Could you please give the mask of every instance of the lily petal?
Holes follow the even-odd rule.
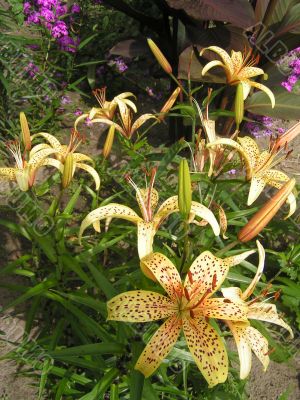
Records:
[[[241,83],[243,88],[243,100],[247,100],[245,99],[247,98],[249,94],[251,89],[251,85],[246,81],[243,81],[242,79]]]
[[[230,300],[236,303],[245,304],[244,300],[242,300],[242,292],[240,288],[236,287],[228,287],[226,288],[222,288],[221,291],[224,297],[225,298]]]
[[[31,150],[29,154],[29,158],[32,158],[35,153],[41,151],[41,150],[51,148],[49,144],[44,143],[40,143],[42,144],[35,145]]]
[[[123,293],[116,296],[107,302],[108,320],[124,321],[131,322],[144,322],[153,321],[169,317],[175,313],[174,303],[167,297],[155,292],[140,290],[136,290]]]
[[[263,272],[265,259],[265,251],[263,247],[257,239],[256,243],[258,248],[259,260],[259,262],[256,274],[252,281],[248,287],[243,293],[241,297],[244,301],[245,300],[249,297],[250,297],[254,290],[257,284],[260,279]]]
[[[253,176],[251,180],[247,203],[248,206],[252,205],[255,200],[257,199],[262,192],[264,188],[266,185],[266,180],[262,177]]]
[[[57,149],[49,148],[48,149],[44,149],[34,154],[33,157],[31,157],[28,163],[28,165],[33,167],[34,169],[37,168],[43,164],[43,161],[46,157],[47,159],[49,155],[59,152],[58,151]]]
[[[269,88],[264,85],[254,81],[249,80],[248,82],[251,86],[256,88],[265,92],[269,98],[270,99],[272,108],[276,107],[275,106],[275,97],[273,93]]]
[[[210,387],[212,387],[218,384],[226,381],[228,373],[228,356],[224,345],[218,334],[213,327],[206,322],[204,318],[199,318],[198,320],[190,319],[183,319],[183,328],[186,340],[190,351],[194,358],[197,365]]]
[[[261,68],[255,67],[244,67],[239,73],[239,78],[244,79],[246,79],[258,76],[259,75],[263,75],[264,73],[264,72]]]
[[[110,203],[109,205],[103,206],[96,209],[89,213],[82,222],[81,225],[79,235],[79,239],[81,239],[83,233],[87,227],[97,221],[108,218],[119,218],[127,220],[136,224],[142,220],[132,209],[126,206],[115,203]]]
[[[50,143],[51,147],[57,150],[59,149],[61,145],[59,141],[56,138],[56,137],[46,132],[40,132],[31,136],[31,140],[39,136],[41,136],[47,140]]]
[[[157,117],[155,115],[148,113],[140,116],[133,124],[131,130],[131,135],[142,125],[148,120],[151,119],[156,119],[157,121]]]
[[[0,181],[15,181],[16,179],[16,174],[17,168],[9,168],[3,167],[5,168],[0,168]]]
[[[255,253],[257,251],[255,250],[250,250],[234,256],[231,256],[224,259],[224,262],[230,266],[231,267],[239,264],[251,255]]]
[[[247,306],[241,303],[235,303],[228,299],[218,298],[209,299],[205,300],[199,307],[192,310],[197,314],[199,312],[206,317],[210,318],[214,318],[218,319],[236,321],[247,321]]]
[[[76,167],[84,170],[88,172],[93,178],[95,182],[96,190],[99,190],[100,186],[100,178],[97,172],[94,168],[89,165],[82,163],[78,163],[77,161],[76,166]]]
[[[253,160],[251,160],[247,153],[241,145],[235,141],[231,139],[225,138],[224,138],[216,140],[214,143],[211,143],[207,144],[207,148],[212,148],[219,145],[222,145],[231,147],[238,151],[241,156],[245,162],[246,166],[247,175],[247,179],[251,179],[253,172],[253,167],[252,169]]]
[[[172,196],[165,201],[159,208],[157,212],[154,217],[153,221],[157,227],[161,224],[164,219],[165,219],[171,214],[175,212],[179,212],[178,200],[178,196]],[[192,201],[191,209],[191,213],[207,221],[211,226],[216,236],[220,235],[220,228],[218,223],[214,215],[208,208],[197,202]]]
[[[64,166],[59,160],[52,158],[45,158],[42,163],[42,166],[52,166],[59,170],[63,174]]]
[[[256,142],[251,137],[247,136],[240,138],[237,139],[239,143],[243,148],[249,159],[252,167],[254,168],[257,160],[258,160],[260,153],[259,148]]]
[[[142,353],[139,358],[135,366],[135,369],[140,371],[147,378],[158,368],[161,363],[167,356],[176,342],[178,338],[181,328],[181,319],[178,319],[177,316],[173,316],[165,321],[163,325],[157,330],[150,340]]]
[[[123,103],[124,103],[129,107],[136,113],[137,111],[136,105],[130,100],[128,99],[123,99]]]
[[[190,295],[197,293],[197,296],[193,297],[193,303],[196,304],[202,296],[208,289],[212,295],[219,288],[225,279],[229,270],[230,265],[228,264],[222,259],[215,257],[210,251],[206,251],[202,253],[195,259],[190,268],[184,282],[184,286],[188,291]]]
[[[236,322],[226,321],[232,333],[235,340],[238,352],[240,363],[240,379],[246,379],[249,374],[251,369],[252,359],[251,347],[247,339],[246,328],[251,325],[247,322]]]
[[[137,223],[137,230],[138,246],[138,250],[139,258],[142,259],[146,256],[153,252],[153,242],[156,231],[154,227],[153,222],[144,222],[141,218]],[[146,276],[153,280],[156,280],[151,272],[141,264],[142,271],[143,271]]]
[[[223,68],[226,69],[226,67],[221,61],[217,60],[214,60],[206,64],[203,68],[201,73],[203,77],[206,74],[210,69],[218,66]]]
[[[269,364],[268,348],[268,342],[266,338],[256,329],[250,326],[248,326],[245,333],[247,338],[248,343],[250,344],[251,348],[255,354],[262,364],[264,370],[265,372]]]
[[[88,161],[92,163],[93,164],[94,164],[94,160],[90,157],[84,154],[80,153],[73,153],[73,158],[74,162]]]
[[[230,56],[226,51],[221,48],[217,46],[210,46],[206,48],[201,49],[200,55],[201,57],[206,50],[210,50],[218,54],[221,58],[226,68],[230,73],[231,76],[234,72],[234,67]]]
[[[182,285],[180,276],[178,271],[174,265],[166,256],[162,254],[157,252],[149,255],[141,260],[141,264],[146,268],[153,274],[156,279],[164,289],[170,298],[175,301],[179,298],[182,293]]]
[[[290,337],[293,338],[294,337],[293,332],[291,328],[284,320],[280,318],[277,312],[276,306],[274,304],[262,303],[254,303],[249,306],[249,310],[247,315],[249,319],[254,319],[272,323],[280,326],[286,329],[290,333]]]

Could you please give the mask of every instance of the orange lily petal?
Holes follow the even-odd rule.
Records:
[[[197,365],[210,387],[212,387],[219,383],[223,383],[227,379],[228,371],[228,356],[224,345],[218,334],[213,327],[206,322],[204,318],[200,318],[196,320],[192,319],[183,319],[183,328],[186,340],[190,351],[194,358]]]
[[[173,302],[167,297],[155,292],[140,290],[136,290],[123,293],[116,296],[107,302],[108,320],[124,321],[131,322],[144,322],[153,321],[169,317],[176,312],[176,308]]]
[[[141,260],[141,266],[148,269],[153,274],[156,279],[164,289],[168,295],[172,300],[176,301],[182,293],[182,285],[180,276],[178,271],[172,262],[164,255],[160,253],[152,253],[146,257]]]
[[[139,358],[134,368],[138,370],[147,378],[158,368],[161,363],[167,356],[176,342],[178,338],[181,328],[182,323],[181,319],[174,316],[165,321],[163,325],[157,330],[150,340],[142,353]]]

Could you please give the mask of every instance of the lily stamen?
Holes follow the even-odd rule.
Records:
[[[103,88],[93,90],[92,92],[99,104],[101,108],[104,108],[106,99],[106,87],[101,87]]]
[[[143,197],[139,188],[138,187],[132,179],[129,174],[126,174],[125,177],[126,181],[133,187],[136,192],[136,194],[140,203],[141,209],[142,214],[145,221],[148,222],[150,221],[146,205],[145,204]]]
[[[16,164],[17,168],[22,169],[24,166],[24,159],[22,156],[21,151],[20,144],[18,140],[14,140],[14,141],[7,142],[6,145],[7,148],[13,156],[16,162]]]
[[[155,178],[157,170],[157,167],[153,167],[151,171],[151,176],[148,190],[147,207],[148,214],[149,218],[149,220],[152,220],[152,216],[151,199],[152,191],[154,186]]]

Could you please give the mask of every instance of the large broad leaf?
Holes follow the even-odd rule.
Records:
[[[136,38],[134,39],[129,39],[118,42],[117,44],[110,49],[109,54],[112,55],[122,56],[124,58],[132,59],[139,56],[139,57],[144,56],[150,56],[151,54],[151,50],[150,52],[149,47],[145,38]]]
[[[268,12],[264,19],[264,24],[268,26],[279,23],[281,22],[288,11],[290,9],[300,1],[297,0],[277,0],[270,2],[270,6],[267,12]],[[258,23],[261,20],[257,20]]]
[[[277,37],[281,36],[286,33],[291,32],[289,33],[300,34],[300,4],[298,4],[289,9],[287,13],[283,19],[275,35]]]
[[[184,11],[191,17],[198,20],[211,20],[227,22],[231,23],[238,27],[245,28],[255,24],[255,20],[254,11],[248,0],[166,0],[170,7]]]
[[[256,114],[269,116],[277,118],[286,119],[299,119],[300,115],[300,95],[293,94],[288,92],[283,88],[279,88],[273,91],[276,101],[275,109],[271,109],[270,100],[263,92],[257,92],[252,95],[247,101],[245,105],[245,109],[250,112]]]

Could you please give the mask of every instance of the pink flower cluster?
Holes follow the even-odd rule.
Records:
[[[291,57],[291,61],[289,62],[290,74],[286,80],[281,83],[281,84],[287,91],[291,92],[293,89],[295,85],[300,79],[300,47],[298,47],[290,52],[287,56]]]
[[[23,11],[26,18],[26,23],[44,26],[56,40],[61,49],[68,52],[76,52],[76,49],[79,43],[79,38],[74,38],[70,36],[68,24],[62,19],[67,17],[68,11],[68,7],[64,2],[57,0],[33,0],[23,2]],[[80,13],[80,7],[78,4],[74,3],[69,11],[72,14]],[[72,15],[69,20],[72,20]]]

